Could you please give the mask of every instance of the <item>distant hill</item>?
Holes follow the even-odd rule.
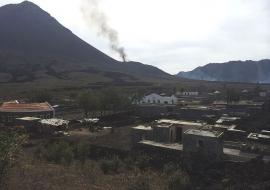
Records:
[[[28,1],[17,4],[10,4],[0,8],[0,83],[4,84],[9,83],[23,83],[36,82],[36,84],[61,86],[62,84],[67,85],[85,84],[97,82],[115,82],[131,81],[136,82],[148,79],[155,80],[155,79],[166,80],[172,77],[171,76],[155,67],[135,62],[131,62],[123,63],[115,60],[85,42],[75,35],[69,30],[63,26],[55,19],[46,12],[36,5]]]
[[[232,61],[224,63],[211,63],[206,65],[202,67],[199,67],[189,72],[181,72],[177,74],[177,76],[190,79],[202,80],[211,81],[219,81],[234,82],[257,83],[270,83],[270,60],[268,59],[258,61],[253,61],[249,60],[245,61]]]

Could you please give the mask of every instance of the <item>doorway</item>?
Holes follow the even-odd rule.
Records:
[[[182,142],[182,128],[180,127],[176,127],[176,142],[180,142],[178,143]]]

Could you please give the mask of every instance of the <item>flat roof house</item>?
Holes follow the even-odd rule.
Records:
[[[181,143],[182,141],[182,137],[184,132],[189,129],[197,129],[203,127],[204,124],[202,123],[192,122],[179,120],[161,119],[159,120],[157,120],[153,126],[153,137],[155,141],[160,142],[164,142],[171,143],[176,142]]]
[[[0,122],[5,123],[13,123],[17,118],[28,117],[35,117],[43,119],[47,119],[52,118],[55,116],[55,111],[53,107],[47,102],[41,103],[20,103],[16,101],[12,102],[4,102],[0,108]]]
[[[269,145],[270,143],[270,135],[268,134],[252,133],[251,133],[247,136],[247,140],[253,142],[265,144]]]
[[[185,132],[183,138],[183,149],[185,154],[188,155],[194,155],[201,156],[209,158],[216,160],[220,160],[222,158],[223,154],[223,142],[222,140],[223,132],[219,131],[209,131],[194,129],[190,129]]]

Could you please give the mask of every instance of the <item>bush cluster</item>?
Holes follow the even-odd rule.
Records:
[[[80,142],[76,144],[75,145],[65,141],[61,140],[62,141],[51,142],[42,145],[37,148],[35,152],[37,158],[41,159],[45,159],[50,162],[52,162],[58,164],[67,164],[67,165],[71,164],[74,160],[75,159],[79,160],[83,165],[84,163],[90,155],[90,147],[89,143],[85,142]]]
[[[0,189],[1,189],[5,186],[6,182],[6,178],[8,174],[9,170],[13,165],[16,157],[19,152],[21,151],[22,147],[27,141],[27,137],[25,134],[18,132],[10,130],[3,130],[1,131],[0,132]]]
[[[74,155],[74,150],[72,146],[68,143],[64,141],[61,141],[57,142],[51,143],[46,146],[42,146],[37,149],[36,154],[37,154],[39,158],[45,158],[47,161],[59,164],[63,164],[68,165],[73,161]]]
[[[100,165],[100,167],[104,174],[113,173],[118,173],[121,166],[122,165],[123,165],[122,161],[116,156],[114,156],[111,160],[107,159],[101,160]]]

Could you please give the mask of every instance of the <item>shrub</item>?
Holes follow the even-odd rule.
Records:
[[[186,190],[190,189],[190,180],[188,174],[182,172],[178,170],[179,171],[177,171],[172,175],[168,178],[168,189],[171,190]]]
[[[129,184],[127,189],[130,190],[150,190],[150,186],[149,181],[146,177],[145,179],[145,176],[141,176],[137,177],[134,181]]]
[[[83,175],[89,179],[92,183],[94,183],[98,176],[97,171],[98,170],[96,164],[95,164],[92,162],[85,162],[81,167],[81,171]]]
[[[111,159],[113,160],[102,160],[100,163],[100,167],[104,174],[112,173],[116,173],[118,172],[121,165],[121,163],[120,159],[116,156],[115,156]]]
[[[172,162],[168,162],[170,163],[166,163],[163,167],[163,171],[166,175],[173,174],[177,168],[177,166]]]
[[[6,182],[6,178],[10,168],[14,162],[16,155],[20,151],[22,146],[27,140],[27,136],[23,134],[20,134],[16,132],[12,131],[0,131],[0,189],[4,188]]]
[[[144,170],[148,167],[149,167],[151,159],[151,157],[149,157],[149,156],[145,154],[142,154],[138,156],[136,161],[136,165],[142,170]]]
[[[47,147],[44,147],[37,151],[38,152],[40,156],[44,157],[46,160],[59,164],[64,164],[69,165],[73,160],[74,156],[73,151],[73,147],[68,143],[64,141],[59,141],[61,142],[55,142],[51,144],[47,145]]]
[[[135,161],[133,157],[129,156],[128,157],[124,159],[125,169],[128,170],[133,170],[135,166]]]

